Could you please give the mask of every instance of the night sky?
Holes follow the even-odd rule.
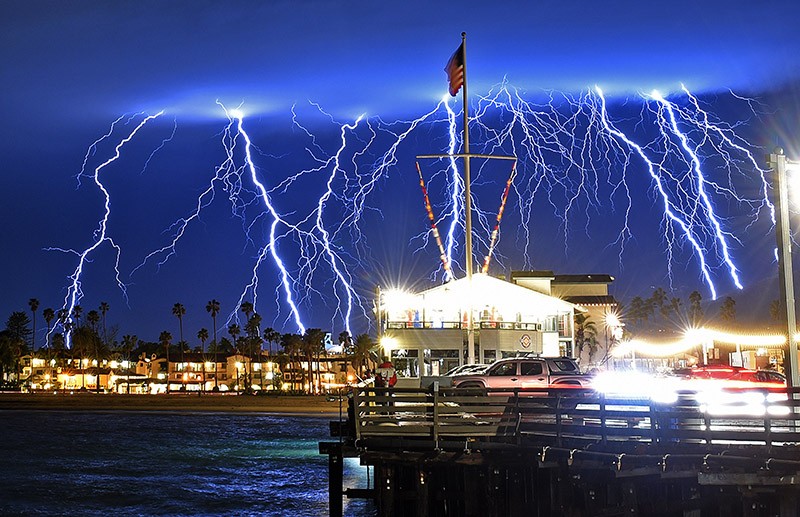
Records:
[[[241,105],[257,171],[281,216],[296,223],[314,212],[331,170],[311,171],[337,153],[343,126],[365,116],[348,136],[342,171],[358,161],[363,179],[405,125],[391,122],[415,119],[435,110],[448,88],[443,67],[466,31],[469,94],[473,105],[504,82],[541,107],[557,91],[577,98],[596,84],[604,89],[612,118],[633,131],[642,112],[640,93],[654,90],[680,98],[683,83],[716,118],[734,124],[763,168],[765,153],[780,144],[790,157],[800,157],[800,144],[793,140],[800,115],[800,5],[796,2],[692,1],[654,2],[504,2],[486,10],[484,2],[403,2],[397,9],[380,2],[271,1],[55,2],[6,0],[0,4],[0,44],[3,117],[0,144],[0,238],[0,319],[26,307],[30,297],[55,310],[62,308],[79,257],[48,247],[81,251],[94,243],[105,200],[90,176],[145,114],[165,113],[148,124],[122,149],[120,158],[100,173],[113,205],[107,232],[120,247],[120,279],[127,285],[127,301],[115,281],[113,248],[105,243],[89,256],[82,278],[84,312],[109,302],[108,321],[122,333],[153,341],[163,329],[177,336],[177,322],[170,311],[176,301],[186,305],[185,334],[193,345],[199,327],[212,328],[205,302],[219,299],[223,323],[242,297],[252,300],[251,280],[254,261],[268,238],[270,222],[256,196],[246,193],[233,205],[222,182],[163,266],[164,253],[140,266],[147,254],[171,242],[175,221],[190,214],[227,155],[222,144],[228,119],[217,101],[231,109]],[[664,251],[663,216],[651,182],[634,163],[628,177],[632,201],[629,238],[619,247],[621,205],[607,181],[583,192],[572,211],[563,207],[568,195],[537,192],[530,236],[523,236],[519,204],[524,188],[511,193],[493,275],[526,268],[552,269],[561,274],[606,273],[618,278],[611,291],[623,301],[662,285],[681,297],[696,289],[711,299],[692,252],[684,243],[670,258]],[[352,213],[353,184],[335,183],[325,213],[326,229],[343,228],[334,236],[338,260],[361,300],[351,319],[353,333],[364,332],[374,286],[427,288],[441,281],[436,244],[417,237],[428,228],[413,155],[447,152],[446,112],[441,108],[398,146],[396,158],[366,194],[359,227],[336,225]],[[775,241],[765,211],[727,200],[720,208],[745,290],[741,293],[716,265],[717,295],[737,297],[740,311],[766,315],[766,305],[777,296],[772,249]],[[340,333],[345,326],[339,307],[346,294],[323,258],[299,268],[303,255],[290,234],[277,248],[297,282],[293,286],[304,325]],[[260,266],[256,306],[266,325],[286,333],[299,331],[283,296],[275,263],[269,258]],[[474,194],[491,223],[509,170],[500,164],[478,175]],[[437,216],[447,208],[446,179],[439,165],[423,164]],[[521,166],[517,182],[523,186],[537,171]],[[491,132],[476,127],[470,138],[478,146]],[[122,115],[114,134],[86,152]],[[486,126],[499,127],[509,119],[487,115]],[[370,153],[357,153],[373,136],[369,128],[378,128]],[[744,182],[744,195],[755,196],[759,186]],[[463,275],[463,252],[457,252],[457,275]],[[301,171],[310,171],[292,183],[285,182]],[[460,111],[460,96],[449,104]]]

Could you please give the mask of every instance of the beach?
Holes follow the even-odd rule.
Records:
[[[282,413],[297,415],[338,415],[340,410],[339,400],[328,400],[327,396],[254,395],[178,393],[151,395],[137,395],[84,392],[42,392],[40,393],[0,393],[0,410],[75,410],[150,411],[245,412]],[[346,412],[346,401],[342,402],[341,411]]]

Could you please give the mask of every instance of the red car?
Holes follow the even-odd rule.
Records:
[[[675,369],[674,374],[680,377],[693,380],[697,379],[710,380],[717,380],[724,381],[725,386],[736,387],[764,387],[773,388],[786,386],[786,380],[785,376],[778,372],[773,370],[752,370],[744,368],[720,365],[707,366],[690,368]]]

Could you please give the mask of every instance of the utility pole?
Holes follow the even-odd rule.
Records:
[[[787,159],[782,150],[779,146],[767,157],[768,165],[773,171],[773,180],[777,194],[776,204],[778,209],[776,220],[777,254],[779,273],[780,295],[779,303],[784,312],[786,328],[788,364],[787,379],[788,387],[792,388],[800,386],[800,372],[798,368],[798,354],[795,336],[797,329],[792,263],[792,244],[790,234],[788,188],[786,172],[787,164]]]

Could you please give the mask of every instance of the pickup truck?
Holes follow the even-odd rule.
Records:
[[[453,377],[453,385],[458,388],[507,388],[511,389],[561,387],[572,387],[587,388],[591,387],[591,377],[580,372],[580,368],[574,359],[566,357],[516,357],[498,360],[482,373],[461,375]]]

